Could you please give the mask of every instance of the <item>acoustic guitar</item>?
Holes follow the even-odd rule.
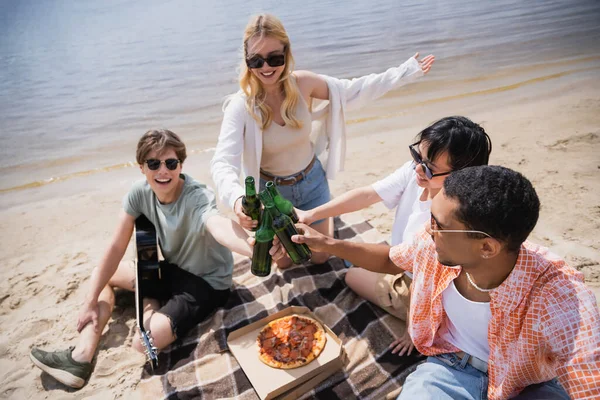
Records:
[[[140,338],[145,349],[145,353],[153,371],[158,367],[158,350],[154,345],[150,330],[146,331],[143,324],[143,294],[141,288],[141,282],[148,280],[160,280],[160,269],[158,257],[158,251],[156,231],[154,226],[150,220],[142,214],[135,221],[135,232],[137,256],[136,269],[135,292],[136,313],[137,325],[140,332]]]

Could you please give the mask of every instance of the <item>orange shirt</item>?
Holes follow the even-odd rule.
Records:
[[[559,381],[573,399],[600,399],[600,316],[594,295],[583,283],[583,275],[549,252],[546,248],[525,241],[521,247],[515,267],[507,279],[497,288],[490,292],[491,319],[487,330],[490,352],[488,366],[488,399],[493,400],[507,399],[516,395],[527,386],[558,377]],[[422,354],[430,356],[461,350],[442,339],[442,333],[447,331],[448,320],[442,304],[442,293],[460,273],[460,268],[448,268],[438,262],[434,242],[424,230],[415,236],[413,243],[404,243],[390,248],[390,259],[399,267],[413,273],[412,293],[410,312],[410,334],[416,347]]]

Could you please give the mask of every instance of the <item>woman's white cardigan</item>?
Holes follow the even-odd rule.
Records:
[[[414,57],[397,67],[393,67],[382,73],[369,75],[349,80],[320,75],[326,80],[329,91],[329,101],[326,107],[316,107],[312,114],[313,122],[311,137],[315,146],[315,152],[323,164],[328,179],[334,179],[338,171],[343,171],[346,148],[346,136],[345,121],[346,111],[359,108],[395,89],[406,84],[423,75],[421,68]],[[211,161],[211,173],[221,202],[233,208],[235,201],[244,194],[244,187],[239,179],[242,171],[242,178],[253,176],[258,182],[262,150],[262,129],[247,111],[245,101],[245,96],[241,91],[228,98],[223,107],[224,117],[215,153]]]

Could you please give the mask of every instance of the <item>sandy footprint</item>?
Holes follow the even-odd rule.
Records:
[[[26,394],[28,390],[27,388],[31,386],[32,375],[33,371],[28,358],[18,361],[2,358],[0,361],[0,389],[1,387],[0,398],[13,399],[19,399],[32,398]]]
[[[7,381],[11,380],[11,376],[15,374],[18,370],[17,365],[15,361],[7,358],[0,358],[0,386],[4,386]]]
[[[0,306],[2,306],[2,305],[6,299],[7,299],[11,296],[9,294],[5,294],[5,295],[0,296]],[[2,289],[4,289],[3,287]]]
[[[51,328],[55,326],[54,322],[47,319],[42,319],[38,320],[30,321],[23,323],[22,327],[17,329],[12,336],[18,337],[21,342],[24,338],[25,339],[33,338],[39,335],[46,334]]]
[[[56,302],[59,303],[68,299],[70,295],[78,289],[80,284],[81,280],[71,280],[67,283],[67,287],[64,289],[59,289],[57,293],[57,298]]]
[[[133,373],[141,374],[142,369],[146,358],[141,354],[132,349],[121,348],[106,352],[100,352],[97,358],[97,362],[90,382],[96,384],[101,382],[104,383],[109,382],[114,383],[124,376]]]
[[[577,135],[572,135],[565,139],[561,139],[551,144],[544,146],[551,150],[566,150],[570,147],[580,144],[587,145],[595,145],[600,144],[600,134],[597,132],[589,132],[589,133]]]

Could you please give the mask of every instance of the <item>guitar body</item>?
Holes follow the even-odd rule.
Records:
[[[135,297],[136,303],[136,318],[141,340],[146,350],[145,352],[149,362],[153,370],[158,367],[158,351],[153,342],[150,331],[146,331],[143,325],[143,296],[141,282],[148,280],[160,280],[160,269],[158,257],[158,251],[156,231],[154,226],[143,213],[135,221],[135,232],[137,256],[136,271]]]

